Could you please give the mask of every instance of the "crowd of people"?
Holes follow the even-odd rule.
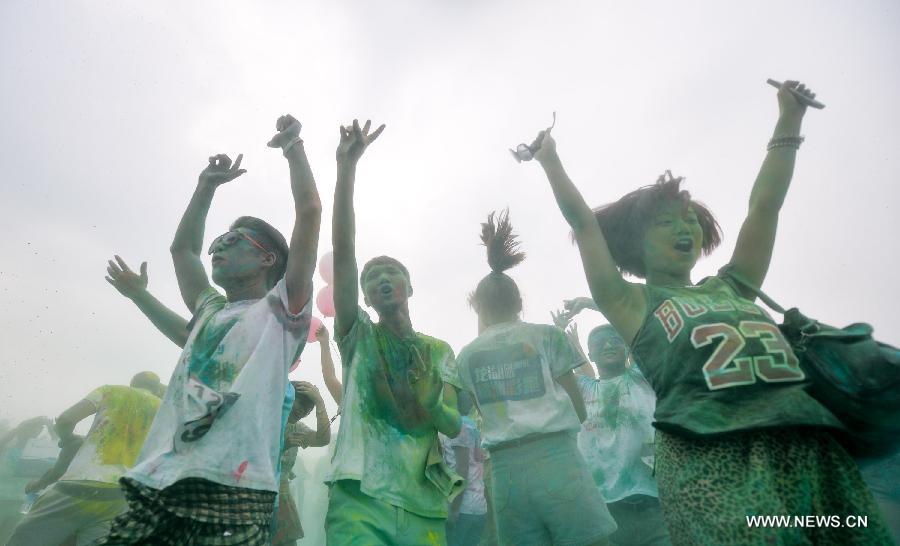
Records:
[[[521,148],[516,158],[539,162],[579,251],[591,296],[566,301],[550,325],[523,322],[521,289],[507,272],[526,259],[507,210],[489,214],[480,229],[489,270],[467,298],[478,322],[478,336],[456,353],[445,341],[416,331],[409,310],[413,275],[402,262],[380,255],[358,267],[354,194],[357,164],[386,127],[355,121],[340,128],[332,225],[334,332],[341,368],[332,360],[325,326],[318,327],[323,380],[341,415],[335,431],[317,387],[288,377],[309,336],[322,206],[296,118],[281,116],[268,146],[282,151],[288,166],[296,219],[289,240],[264,220],[244,215],[204,248],[205,221],[218,187],[243,175],[242,157],[210,156],[169,247],[188,317],[168,308],[148,291],[146,263],[135,272],[118,256],[107,265],[107,280],[183,351],[166,386],[152,372],[137,373],[128,386],[100,385],[53,422],[29,422],[30,429],[48,426],[58,437],[60,453],[55,464],[24,489],[41,493],[11,534],[11,546],[72,544],[291,545],[304,538],[303,527],[323,526],[327,545],[500,545],[892,544],[897,515],[879,505],[855,462],[834,436],[846,426],[804,389],[806,375],[774,321],[738,279],[761,287],[769,267],[779,217],[792,177],[806,105],[815,95],[798,82],[784,82],[777,92],[779,115],[731,258],[718,274],[693,283],[692,270],[702,254],[710,254],[722,239],[714,214],[681,187],[682,180],[669,173],[607,205],[592,210],[565,171],[549,128]],[[325,521],[302,521],[290,486],[299,449],[331,446]],[[784,514],[866,516],[866,526],[753,526],[748,516]],[[585,355],[573,318],[586,308],[601,312],[609,323],[589,331]],[[94,418],[86,437],[73,434],[77,423]],[[24,430],[8,432],[2,444],[20,443]],[[314,412],[315,430],[299,421]],[[211,258],[211,276],[203,264],[204,249]]]

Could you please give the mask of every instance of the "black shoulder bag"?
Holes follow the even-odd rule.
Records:
[[[729,269],[719,272],[725,281],[733,280],[735,284],[758,297],[772,310],[783,315],[783,323],[778,326],[793,349],[808,380],[807,391],[835,415],[846,426],[848,433],[839,439],[850,454],[857,458],[884,457],[900,451],[900,349],[877,341],[872,337],[873,327],[866,323],[855,323],[843,328],[836,328],[807,317],[796,308],[785,310],[759,289]]]

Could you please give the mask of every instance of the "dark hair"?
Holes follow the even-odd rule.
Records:
[[[524,252],[520,251],[516,235],[512,233],[512,226],[509,220],[508,209],[499,213],[493,212],[488,215],[487,222],[481,224],[481,240],[487,251],[487,261],[492,271],[479,282],[474,293],[469,295],[469,303],[477,312],[481,309],[488,309],[499,315],[515,315],[522,311],[522,302],[520,293],[515,281],[503,272],[522,262],[526,256]]]
[[[249,216],[242,216],[235,220],[228,229],[232,230],[243,228],[253,231],[258,237],[258,242],[275,255],[275,262],[268,272],[267,281],[267,286],[270,290],[285,274],[289,249],[288,245],[283,235],[275,228],[261,219]]]
[[[290,381],[295,391],[295,398],[294,405],[298,406],[301,410],[301,416],[306,416],[315,408],[315,401],[310,397],[304,394],[302,394],[298,391],[301,382],[295,381]]]
[[[130,382],[130,386],[133,388],[143,389],[148,391],[161,399],[165,394],[166,386],[162,384],[158,375],[153,372],[147,371],[143,371],[133,376]]]
[[[701,246],[703,255],[709,255],[721,242],[721,228],[708,208],[700,202],[692,200],[688,191],[680,189],[682,177],[674,178],[669,170],[652,185],[646,186],[627,194],[615,202],[594,209],[595,217],[602,231],[613,259],[621,272],[643,278],[647,275],[642,253],[644,233],[661,206],[672,201],[680,201],[686,206],[691,206],[696,213],[704,236]]]
[[[587,340],[587,344],[589,351],[592,344],[598,336],[602,335],[613,336],[621,338],[620,334],[618,332],[612,325],[608,324],[603,324],[592,329],[588,336]]]
[[[360,286],[364,289],[366,277],[370,271],[374,266],[387,264],[389,265],[393,265],[400,269],[406,278],[408,283],[411,284],[410,275],[407,268],[397,259],[383,255],[371,259],[364,265],[360,275]]]

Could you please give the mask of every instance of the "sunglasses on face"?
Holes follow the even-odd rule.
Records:
[[[208,250],[208,254],[213,254],[216,248],[220,245],[224,247],[229,247],[233,245],[243,238],[248,241],[263,252],[271,254],[272,252],[248,234],[235,230],[233,230],[219,236],[213,240]]]

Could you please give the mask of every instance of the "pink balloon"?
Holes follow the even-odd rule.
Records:
[[[294,371],[299,365],[301,361],[302,360],[298,357],[289,369],[289,373]]]
[[[308,334],[307,342],[312,343],[317,341],[316,336],[316,332],[323,323],[318,317],[312,316],[310,322],[310,326]]]
[[[318,264],[319,274],[325,282],[329,284],[333,283],[333,252],[329,251],[322,256]]]
[[[320,290],[316,298],[316,305],[319,311],[326,317],[335,317],[335,308],[333,296],[333,288],[331,285],[327,285]]]

